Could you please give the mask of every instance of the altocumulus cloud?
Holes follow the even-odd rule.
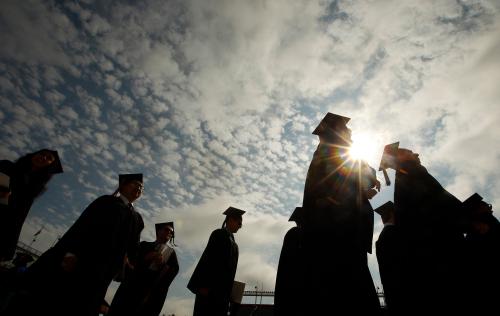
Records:
[[[152,240],[154,221],[176,220],[181,271],[170,292],[164,312],[189,315],[193,298],[184,287],[212,229],[221,225],[221,212],[230,204],[247,210],[243,229],[236,235],[242,253],[237,278],[251,286],[263,284],[266,289],[272,289],[279,252],[290,212],[302,202],[303,183],[316,141],[310,133],[327,110],[350,116],[353,132],[369,132],[379,149],[368,162],[376,166],[383,144],[398,140],[421,153],[422,160],[446,187],[462,199],[477,191],[496,205],[500,204],[499,149],[493,145],[500,136],[498,102],[500,94],[495,85],[500,79],[499,5],[497,1],[452,1],[405,3],[398,1],[195,1],[94,1],[67,2],[33,1],[1,1],[0,20],[2,26],[0,56],[0,121],[3,128],[0,149],[1,158],[15,159],[22,154],[46,146],[60,151],[66,172],[54,178],[47,193],[38,199],[23,230],[22,239],[28,243],[42,224],[46,228],[33,245],[44,251],[65,231],[93,198],[115,190],[118,172],[144,172],[147,190],[136,206],[146,220],[144,239]],[[374,206],[391,199],[392,189],[386,187],[372,202]],[[374,280],[379,283],[376,259],[369,257]],[[107,296],[110,300],[116,287],[114,283]],[[382,227],[377,220],[375,237]]]

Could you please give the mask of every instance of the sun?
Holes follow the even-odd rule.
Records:
[[[349,157],[353,160],[360,160],[369,161],[373,160],[376,153],[377,147],[377,143],[374,138],[369,135],[365,133],[358,134],[352,134],[352,140],[353,142],[349,150]]]

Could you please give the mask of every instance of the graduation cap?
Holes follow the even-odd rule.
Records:
[[[296,207],[292,214],[291,215],[288,221],[295,221],[296,223],[300,223],[303,221],[304,211],[303,207]]]
[[[230,207],[223,212],[224,215],[232,217],[240,217],[246,212],[240,209],[236,208],[230,206]]]
[[[155,226],[155,230],[157,231],[165,227],[166,226],[168,226],[172,228],[172,237],[174,234],[174,222],[171,221],[171,222],[156,223]]]
[[[394,203],[391,201],[389,201],[387,202],[375,209],[374,210],[376,213],[383,217],[385,217],[394,212],[395,210]]]
[[[470,219],[475,220],[488,220],[492,213],[492,208],[491,204],[489,204],[483,201],[483,197],[478,194],[479,193],[474,193],[462,203],[466,213]]]
[[[54,174],[63,173],[63,170],[59,155],[57,151],[46,149],[42,149],[32,154],[34,155],[39,154],[44,152],[49,153],[54,157],[54,161],[51,164],[44,168],[45,171],[50,174]]]
[[[383,171],[384,176],[386,183],[388,187],[391,183],[387,173],[386,169],[394,166],[394,160],[396,159],[397,153],[399,149],[399,141],[394,143],[386,145],[384,149],[379,167],[379,171]]]
[[[484,198],[477,193],[475,193],[472,195],[463,202],[462,205],[467,208],[471,208],[477,206],[483,199]]]
[[[122,184],[134,181],[139,181],[137,182],[143,183],[143,174],[139,173],[135,174],[120,174],[119,177],[119,184],[122,185]]]
[[[345,126],[350,120],[350,118],[335,114],[328,112],[313,132],[312,134],[316,135],[320,135],[324,133],[325,132],[327,128],[335,129],[339,126]]]

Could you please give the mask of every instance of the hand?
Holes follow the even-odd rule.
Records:
[[[133,264],[129,261],[128,256],[125,256],[124,260],[124,264],[130,269],[134,270],[135,268]]]
[[[8,198],[11,194],[11,192],[10,191],[6,191],[0,190],[0,198]]]
[[[379,182],[377,178],[375,181],[375,187],[378,192],[380,192],[381,186],[380,180]]]
[[[61,263],[61,265],[62,269],[66,272],[72,272],[76,269],[77,261],[78,263],[78,258],[74,255],[65,255]]]
[[[208,296],[209,292],[209,289],[207,288],[199,288],[198,293],[199,294],[203,296]]]

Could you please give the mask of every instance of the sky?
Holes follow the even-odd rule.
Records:
[[[400,140],[400,146],[419,152],[422,163],[448,190],[462,201],[476,191],[494,206],[500,204],[500,147],[495,145],[500,137],[500,88],[500,1],[474,0],[407,1],[221,0],[68,1],[4,0],[0,2],[0,159],[14,160],[24,154],[43,148],[59,150],[65,172],[52,178],[46,193],[37,199],[23,227],[21,240],[31,244],[35,232],[44,227],[32,246],[42,251],[54,244],[93,199],[116,190],[118,173],[144,173],[145,195],[134,204],[145,220],[142,240],[154,240],[154,222],[175,221],[180,271],[169,292],[163,312],[190,316],[195,297],[185,287],[211,232],[223,223],[222,213],[229,205],[246,210],[242,229],[235,236],[241,250],[236,279],[246,283],[248,289],[273,290],[280,249],[285,232],[293,225],[287,219],[295,207],[301,205],[307,169],[319,139],[311,133],[327,111],[352,118],[348,125],[366,150],[365,160],[377,168],[384,145]],[[393,198],[393,187],[385,187],[370,203],[375,207]],[[374,283],[381,288],[375,256],[368,257]],[[380,217],[375,215],[375,242],[382,227]],[[113,282],[106,297],[111,300],[117,285]]]

